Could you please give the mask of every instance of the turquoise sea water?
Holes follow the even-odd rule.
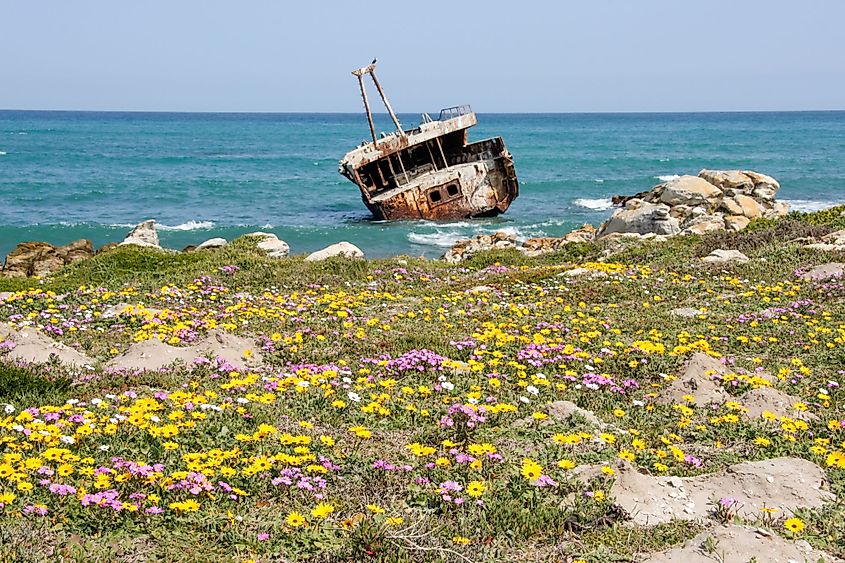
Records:
[[[610,214],[609,196],[639,192],[675,174],[695,174],[702,168],[751,168],[774,176],[783,184],[779,196],[803,211],[845,202],[845,112],[666,114],[479,114],[479,124],[469,131],[471,140],[501,134],[514,157],[522,191],[508,212],[499,218],[447,223],[371,221],[356,187],[337,173],[337,160],[369,135],[365,117],[358,114],[205,114],[0,111],[0,256],[23,240],[43,240],[56,244],[89,237],[97,246],[121,239],[133,224],[152,217],[160,223],[162,245],[178,249],[219,235],[228,239],[256,230],[271,231],[290,243],[293,253],[309,252],[342,239],[355,243],[370,256],[402,254],[437,256],[458,239],[482,231],[509,230],[521,237],[562,235],[585,221],[596,224]],[[416,125],[420,115],[399,115],[404,126]],[[390,130],[386,116],[378,116],[377,129]]]

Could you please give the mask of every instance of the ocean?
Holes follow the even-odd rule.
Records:
[[[0,111],[0,260],[20,241],[43,240],[57,245],[88,237],[96,246],[119,241],[138,222],[152,217],[158,221],[162,246],[178,249],[218,236],[230,239],[257,230],[273,232],[290,244],[293,253],[307,253],[341,240],[351,241],[372,257],[404,254],[437,257],[456,241],[480,232],[509,231],[521,238],[562,235],[585,222],[597,224],[611,213],[610,196],[640,192],[677,174],[696,174],[702,168],[751,169],[774,176],[783,186],[777,198],[790,202],[794,209],[810,211],[845,202],[845,112],[606,114],[478,114],[478,125],[470,130],[471,141],[501,134],[513,155],[521,192],[507,213],[496,218],[443,223],[373,221],[361,200],[357,187],[336,172],[339,158],[369,136],[364,114],[287,114]],[[377,115],[377,131],[391,131],[391,123],[385,115]],[[401,114],[399,119],[405,127],[417,124],[421,116]]]

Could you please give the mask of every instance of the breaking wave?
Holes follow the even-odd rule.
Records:
[[[191,220],[184,223],[173,226],[159,223],[155,225],[156,229],[162,231],[187,231],[211,229],[216,225],[213,221],[197,221]],[[123,223],[108,225],[111,227],[130,228],[134,228],[137,224]]]
[[[668,182],[680,178],[680,175],[674,174],[670,175],[664,175],[656,176],[655,179],[659,180],[662,182]]]
[[[586,198],[580,198],[573,201],[577,205],[589,209],[598,211],[611,209],[613,206],[611,199],[609,198],[592,199]]]
[[[791,211],[797,211],[809,213],[818,211],[839,205],[845,204],[845,202],[841,201],[824,201],[816,200],[784,199],[783,202],[789,204]]]
[[[422,233],[412,232],[407,234],[407,240],[411,243],[416,245],[429,246],[440,248],[451,248],[457,241],[468,239],[479,234],[492,234],[496,232],[504,232],[517,238],[517,240],[525,240],[527,237],[518,229],[510,226],[498,228],[493,227],[477,228],[473,228],[472,224],[467,224],[469,228],[466,230],[457,230],[453,228],[436,229],[433,233]]]

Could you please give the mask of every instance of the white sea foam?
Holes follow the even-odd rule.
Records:
[[[159,223],[155,225],[156,229],[162,231],[188,231],[210,229],[214,227],[215,223],[212,221],[197,221],[191,220],[184,223],[173,226]],[[125,223],[109,224],[110,227],[129,228],[134,228],[137,224]]]
[[[156,229],[164,231],[189,231],[206,229],[210,229],[214,227],[215,223],[211,221],[197,221],[191,220],[184,223],[173,226],[162,224],[156,224]]]
[[[460,230],[445,228],[440,228],[431,233],[422,233],[412,232],[407,235],[408,241],[415,245],[431,246],[441,248],[450,248],[456,243],[461,240],[465,240],[479,234],[492,234],[496,232],[503,232],[512,236],[521,241],[527,238],[520,230],[514,227],[487,227],[480,229],[474,228],[471,223],[462,223],[470,227],[465,230]]]
[[[841,201],[802,200],[798,199],[792,200],[788,199],[784,199],[783,202],[789,204],[791,211],[810,212],[818,211],[839,205],[841,205],[845,202]]]
[[[451,248],[457,241],[467,238],[466,234],[453,232],[444,232],[440,231],[432,233],[410,233],[406,236],[410,242],[418,245],[431,246],[443,248]]]
[[[656,176],[655,179],[657,179],[661,181],[662,182],[668,182],[680,178],[680,176],[676,174],[671,174],[673,175],[664,175]]]
[[[605,182],[605,180],[600,178],[598,178],[594,179],[594,182],[597,183],[601,184]]]
[[[0,156],[4,156],[7,155],[7,152],[3,151],[0,151]]]
[[[607,210],[612,208],[613,206],[611,199],[609,198],[592,199],[586,198],[581,198],[574,200],[575,205],[593,210]]]

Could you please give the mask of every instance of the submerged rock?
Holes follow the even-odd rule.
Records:
[[[65,265],[94,256],[94,251],[90,241],[85,239],[72,242],[64,246],[55,246],[45,242],[24,242],[19,244],[6,258],[1,274],[7,277],[20,277],[45,276],[54,273]]]
[[[346,241],[342,241],[310,254],[305,259],[305,261],[313,262],[316,261],[322,261],[332,257],[342,256],[342,257],[358,259],[364,257],[364,253],[356,246]]]

